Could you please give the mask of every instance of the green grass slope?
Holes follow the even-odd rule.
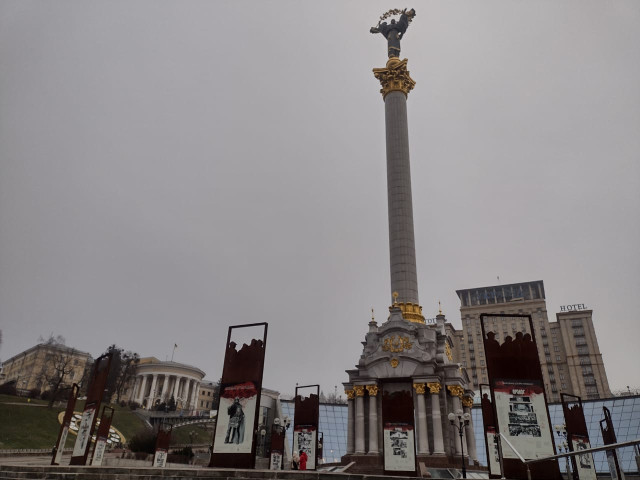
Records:
[[[28,402],[26,398],[4,395],[0,395],[0,449],[51,449],[55,444],[60,427],[57,415],[65,409],[59,407],[50,409],[46,407],[47,402],[36,400]],[[127,408],[114,406],[115,411],[113,425],[118,430],[128,439],[137,432],[145,429],[144,423]],[[70,433],[65,446],[71,448],[75,442],[76,436]],[[76,404],[75,411],[82,411],[85,403],[81,401]]]

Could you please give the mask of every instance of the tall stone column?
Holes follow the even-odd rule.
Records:
[[[391,292],[397,292],[398,296],[394,301],[403,304],[409,303],[419,305],[413,219],[408,130],[406,99],[409,92],[416,84],[410,77],[407,68],[407,60],[400,60],[396,57],[389,59],[385,68],[377,68],[373,70],[375,76],[381,83],[385,107],[388,207],[390,251]]]
[[[378,386],[374,384],[375,385],[367,385],[366,388],[369,394],[369,443],[368,454],[379,454],[378,439],[378,427],[377,404],[377,400]]]
[[[425,383],[414,383],[413,386],[416,392],[417,400],[417,411],[418,433],[418,454],[429,454],[428,431],[425,398]]]
[[[189,410],[191,409],[192,395],[192,384],[193,380],[187,378],[185,384],[185,395],[184,393],[185,401],[185,409]]]
[[[464,389],[458,385],[448,385],[447,388],[452,396],[452,403],[453,411],[457,416],[459,412],[462,412],[461,398],[464,393]],[[462,444],[461,444],[459,431],[455,428],[455,443],[454,441],[456,455],[462,455],[462,445],[466,443],[464,432],[464,428],[463,427],[462,440]]]
[[[465,427],[465,433],[467,441],[467,447],[469,456],[474,462],[478,462],[474,430],[473,425],[472,414],[473,398],[469,396],[464,396],[462,399],[463,409],[464,413],[468,413],[470,417],[469,425]]]
[[[196,380],[194,380],[194,393],[192,403],[192,409],[194,409],[194,410],[199,408],[198,402],[199,394],[200,383]]]
[[[180,377],[179,377],[176,375],[174,379],[173,391],[173,395],[174,401],[178,402],[177,401],[178,397],[178,393],[180,382]]]
[[[351,389],[345,389],[345,393],[347,396],[348,420],[347,431],[347,454],[351,454],[355,452],[354,433],[354,402],[355,392]]]
[[[146,387],[147,379],[147,375],[142,374],[141,377],[142,377],[140,389],[138,393],[137,403],[141,405],[142,405],[144,398]]]
[[[161,400],[161,401],[165,401],[165,395],[167,391],[169,382],[169,376],[165,374],[161,392],[160,396]]]
[[[148,408],[152,407],[154,403],[155,399],[155,391],[157,383],[157,380],[158,374],[153,374],[152,376],[152,380],[150,392],[149,398],[150,396],[150,404],[146,406]]]
[[[364,403],[364,386],[354,386],[354,390],[356,398],[355,407],[355,454],[365,454],[365,426]]]
[[[441,384],[437,382],[431,382],[426,384],[429,389],[432,403],[432,416],[433,428],[434,446],[433,455],[445,455],[443,436],[439,393],[441,389]]]

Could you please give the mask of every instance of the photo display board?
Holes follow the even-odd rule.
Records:
[[[173,426],[172,425],[167,429],[159,429],[156,439],[156,443],[153,461],[152,466],[156,468],[164,468],[166,465],[169,449],[171,437],[172,430]]]
[[[93,455],[91,463],[92,466],[101,466],[104,456],[109,436],[109,431],[112,423],[114,412],[113,408],[106,406],[104,408],[96,436]],[[107,414],[107,409],[111,411]]]
[[[71,389],[71,393],[67,402],[67,405],[61,426],[56,443],[54,454],[50,465],[59,465],[61,460],[64,448],[68,435],[72,417],[73,417],[74,410],[79,390],[79,386],[74,382]]]
[[[224,364],[220,387],[220,401],[213,439],[213,450],[209,466],[221,468],[241,468],[252,469],[255,465],[255,454],[256,446],[255,435],[258,425],[260,398],[262,384],[268,325],[267,323],[256,323],[229,327]],[[249,340],[238,350],[236,341],[232,341],[232,335],[245,334],[251,328],[253,333],[260,333],[260,337]]]
[[[412,384],[407,382],[385,382],[382,386],[382,412],[383,434],[384,464],[384,475],[415,476],[416,472],[415,432]]]
[[[307,385],[305,386],[297,386],[295,392],[295,402],[293,437],[293,452],[297,452],[304,451],[307,457],[306,470],[315,470],[317,467],[318,449],[317,451],[319,416],[319,397],[320,385]],[[304,390],[309,392],[314,391],[305,397],[302,392]]]
[[[588,432],[581,399],[579,396],[561,393],[561,399],[567,436],[567,442],[571,451],[577,452],[591,448],[589,438]],[[593,457],[591,453],[586,453],[571,457],[574,475],[574,480],[596,480],[597,477]]]
[[[92,437],[94,433],[95,425],[102,400],[111,365],[112,353],[108,353],[99,357],[95,362],[87,394],[87,397],[70,463],[70,465],[86,465],[88,455]]]
[[[555,455],[555,447],[544,387],[543,378],[531,315],[503,314],[483,314],[480,317],[491,400],[490,405],[493,410],[493,425],[488,425],[485,421],[485,434],[502,435],[518,452],[525,460],[542,458]],[[505,477],[524,480],[528,478],[526,467],[505,441],[501,441],[502,463]],[[531,477],[541,480],[558,480],[562,478],[557,460],[550,460],[530,464]],[[490,433],[488,427],[494,428]]]
[[[490,386],[486,384],[479,384],[481,396],[481,404],[483,423],[485,435],[485,444],[490,478],[501,478],[501,472],[499,446],[499,438],[496,432],[496,424]]]

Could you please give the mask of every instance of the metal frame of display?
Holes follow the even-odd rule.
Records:
[[[496,423],[495,427],[497,436],[501,433],[496,401],[495,390],[497,381],[520,382],[539,387],[544,400],[545,413],[549,427],[549,434],[553,455],[557,454],[553,433],[541,365],[538,353],[536,337],[531,315],[523,314],[498,314],[480,313],[480,320],[488,378],[490,387],[492,405]],[[508,318],[527,319],[532,343],[531,358],[514,363],[504,359],[500,362],[493,359],[489,360],[487,352],[490,341],[495,342],[501,348],[506,342],[501,345],[495,340],[488,340],[487,334],[495,331],[485,328],[486,318]],[[505,458],[503,454],[504,450],[500,442],[501,447],[500,452],[502,472],[505,477],[525,480],[528,476],[526,466],[519,459]],[[562,475],[559,468],[558,462],[554,460],[546,462],[537,462],[532,473],[533,477],[540,480],[562,480]],[[508,376],[502,375],[496,376],[495,368],[497,364],[508,365],[511,370]],[[533,357],[535,351],[535,362]]]
[[[251,469],[255,468],[255,457],[257,444],[256,435],[259,419],[259,411],[264,369],[264,362],[266,351],[268,328],[268,322],[255,323],[229,326],[222,375],[220,383],[220,395],[221,401],[226,389],[250,382],[254,385],[256,392],[256,398],[253,424],[250,430],[245,426],[245,433],[251,436],[251,453],[216,452],[216,435],[220,422],[221,414],[220,407],[218,413],[218,420],[215,424],[212,441],[213,449],[209,465],[210,467],[225,468],[244,468]],[[262,340],[253,338],[250,345],[244,345],[236,352],[236,343],[231,341],[232,331],[252,327],[264,327]],[[262,341],[261,351],[255,348],[253,341]]]

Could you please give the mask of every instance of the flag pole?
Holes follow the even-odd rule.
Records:
[[[174,345],[172,353],[171,361],[173,362],[173,360],[176,347],[177,349],[177,344],[174,343]]]

